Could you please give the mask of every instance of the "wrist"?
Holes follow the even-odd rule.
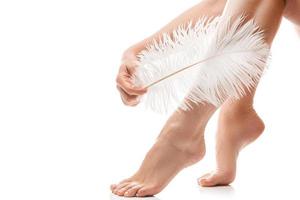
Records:
[[[146,45],[148,41],[149,43],[149,39],[147,38],[142,41],[129,47],[128,49],[124,51],[123,55],[123,59],[137,59],[136,57],[138,54],[140,52],[146,48]]]

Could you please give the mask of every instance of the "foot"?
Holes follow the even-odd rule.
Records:
[[[236,164],[239,152],[241,151],[241,149],[252,142],[260,136],[264,129],[264,124],[255,111],[252,107],[250,109],[240,110],[234,110],[227,109],[221,110],[219,120],[217,136],[216,153],[217,167],[215,171],[206,174],[199,178],[198,182],[201,186],[206,187],[222,185],[227,185],[234,181],[236,172]]]
[[[184,112],[175,112],[167,122],[156,142],[147,154],[140,168],[134,175],[118,184],[111,185],[111,189],[114,194],[121,196],[131,197],[136,196],[141,197],[154,195],[160,192],[172,179],[176,174],[184,168],[189,166],[197,162],[202,159],[205,153],[205,145],[203,137],[204,128],[207,122],[208,117],[213,113],[214,109],[205,107],[205,109],[193,109],[192,111]]]

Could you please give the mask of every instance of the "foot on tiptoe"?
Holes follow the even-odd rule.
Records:
[[[220,115],[218,127],[216,148],[216,152],[217,168],[213,171],[204,175],[198,179],[199,184],[204,187],[208,187],[222,185],[227,185],[234,181],[236,172],[236,164],[239,152],[247,145],[252,142],[260,136],[264,129],[264,124],[255,111],[252,107],[244,110],[233,110],[227,109],[221,110]]]

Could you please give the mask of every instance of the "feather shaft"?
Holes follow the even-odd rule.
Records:
[[[188,69],[196,66],[202,63],[204,63],[209,60],[214,59],[217,57],[222,56],[226,54],[230,55],[231,54],[245,52],[250,52],[254,50],[248,50],[246,51],[241,51],[229,53],[226,53],[212,56],[205,59],[192,64],[182,68],[163,77],[155,81],[144,87],[145,88],[147,89],[150,88],[150,87],[155,85],[162,81],[164,81],[164,80],[169,78]]]

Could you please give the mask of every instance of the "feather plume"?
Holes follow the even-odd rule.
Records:
[[[184,110],[192,108],[191,102],[196,103],[210,103],[217,107],[221,105],[227,98],[236,99],[241,98],[245,93],[256,85],[263,73],[269,56],[269,47],[264,40],[263,33],[255,23],[253,19],[247,22],[242,14],[234,20],[230,17],[216,17],[212,19],[202,18],[194,24],[192,22],[185,26],[181,26],[174,30],[172,34],[163,34],[159,40],[155,41],[144,50],[139,53],[139,65],[134,75],[134,81],[136,85],[148,88],[147,94],[143,98],[146,106],[157,112],[166,112],[174,110],[179,107]]]

